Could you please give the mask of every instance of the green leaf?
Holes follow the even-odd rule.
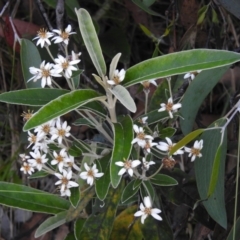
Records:
[[[75,239],[77,240],[81,240],[80,237],[80,235],[86,221],[86,219],[85,219],[80,218],[76,220],[74,224],[74,231]]]
[[[221,50],[198,49],[190,50],[179,52],[169,54],[150,59],[137,64],[127,70],[123,85],[127,87],[143,81],[155,78],[161,78],[174,75],[181,74],[188,72],[193,72],[198,70],[202,70],[215,68],[232,64],[240,60],[240,54],[233,52]]]
[[[96,193],[99,199],[103,201],[106,197],[110,186],[111,181],[110,178],[110,161],[111,155],[109,154],[99,160],[99,165],[100,163],[102,171],[104,174],[103,176],[95,181],[95,187]]]
[[[50,174],[44,171],[38,171],[34,173],[28,177],[28,179],[32,179],[41,178],[45,177],[49,175]]]
[[[206,97],[211,91],[216,84],[218,83],[222,76],[227,70],[229,67],[227,66],[225,67],[204,71],[197,75],[196,77],[191,83],[187,89],[184,95],[182,103],[182,107],[180,110],[180,114],[183,118],[184,119],[180,118],[180,122],[181,130],[183,131],[184,135],[188,134],[192,129],[195,121],[196,116],[202,103]]]
[[[194,139],[205,131],[205,129],[199,129],[197,130],[196,130],[192,132],[187,135],[177,143],[175,144],[177,145],[174,145],[169,153],[171,155],[179,149],[186,145]]]
[[[117,189],[111,188],[113,187],[110,188],[107,196],[104,201],[104,206],[101,211],[98,215],[94,214],[89,217],[86,221],[83,228],[79,239],[95,239],[102,240],[109,239],[109,237],[111,233],[117,209],[121,196],[123,187],[123,183],[119,185]]]
[[[133,4],[134,3],[140,8],[144,11],[151,15],[155,16],[159,16],[160,17],[165,18],[164,16],[154,11],[149,8],[148,9],[148,5],[145,5],[144,2],[143,2],[140,0],[132,0]]]
[[[236,222],[236,225],[233,225],[233,226],[230,232],[229,233],[228,238],[227,236],[227,240],[239,240],[240,238],[240,217],[239,217]],[[234,227],[235,229],[235,237],[234,239],[233,233]]]
[[[53,100],[44,106],[27,121],[23,129],[25,131],[27,131],[35,127],[47,122],[52,119],[56,118],[65,114],[89,102],[98,100],[103,98],[104,97],[99,97],[98,93],[92,90],[85,90],[79,89],[81,90],[76,90],[69,93],[63,95]]]
[[[80,77],[81,73],[85,70],[76,70],[78,71],[74,71],[73,75],[72,73],[72,78],[71,76],[74,85],[74,89],[78,89],[80,84]],[[78,68],[77,65],[76,67]]]
[[[54,216],[50,217],[41,224],[37,229],[34,236],[37,238],[54,229],[66,223],[66,217],[67,211],[66,211],[58,213]]]
[[[69,209],[70,205],[68,201],[55,195],[42,191],[29,187],[22,185],[14,184],[12,183],[0,182],[0,204],[5,205],[11,207],[19,208],[35,212],[39,212],[51,214],[56,214],[63,211]]]
[[[115,55],[112,60],[110,65],[109,74],[109,79],[113,79],[114,75],[114,71],[116,70],[117,66],[118,63],[121,56],[121,53],[119,53]]]
[[[71,196],[69,198],[70,202],[74,208],[75,207],[78,205],[78,204],[81,198],[81,195],[79,187],[73,187],[75,188],[71,188]]]
[[[129,184],[128,182],[127,185],[123,191],[121,199],[121,202],[124,203],[133,197],[138,191],[140,187],[140,184],[138,184],[134,189],[134,186],[136,182],[136,180],[132,180]]]
[[[103,56],[102,52],[96,32],[90,15],[85,9],[81,8],[79,10],[75,9],[78,19],[78,20],[80,31],[82,35],[83,40],[91,59],[100,77],[105,76],[106,74],[106,65]]]
[[[218,148],[214,158],[212,170],[209,186],[208,193],[208,198],[212,195],[215,189],[217,183],[219,171],[221,162],[222,150],[222,146],[221,144]]]
[[[91,121],[89,119],[85,118],[78,118],[73,124],[73,125],[78,126],[85,125],[91,128],[95,128],[95,124],[94,126]]]
[[[141,187],[140,187],[142,199],[143,198],[147,196],[149,196],[152,201],[154,202],[155,196],[155,191],[150,181],[143,181]]]
[[[31,106],[42,106],[48,103],[52,100],[60,96],[69,92],[68,90],[59,89],[55,89],[39,88],[35,89],[31,88],[33,89],[26,89],[13,91],[0,94],[0,102],[3,102],[11,104],[15,104]]]
[[[113,187],[116,188],[120,182],[122,176],[119,176],[118,173],[120,169],[120,167],[115,164],[115,163],[119,161],[123,161],[124,159],[128,160],[131,152],[132,146],[131,142],[133,139],[133,124],[132,120],[130,116],[126,116],[121,123],[117,123],[113,124],[114,128],[114,145],[111,160],[110,168],[110,172],[111,182]]]
[[[104,109],[103,105],[98,102],[90,102],[80,107],[80,109],[87,110],[93,113],[99,115],[97,116],[104,118],[105,120],[107,113],[107,112],[105,108]]]
[[[209,5],[204,5],[198,12],[198,16],[197,25],[199,25],[203,23],[204,19],[206,19],[206,17],[205,17],[208,10]]]
[[[224,228],[228,227],[227,226],[227,222],[224,195],[225,160],[227,147],[227,141],[226,132],[224,135],[223,142],[221,146],[221,155],[219,160],[218,158],[220,153],[218,150],[220,144],[221,138],[221,134],[220,129],[215,129],[206,131],[202,134],[201,139],[203,139],[203,147],[201,151],[203,157],[196,159],[194,165],[197,185],[200,196],[203,201],[203,204],[211,217],[220,225]],[[213,181],[211,184],[211,177],[214,172],[215,175],[218,170],[218,177],[216,186],[213,193],[211,195],[207,200],[205,200],[208,196],[210,188],[212,193],[212,186],[216,184]],[[210,125],[209,128],[220,126],[223,126],[226,120],[220,119],[219,120]],[[216,156],[215,166],[214,165],[214,160]],[[219,168],[214,170],[213,167],[217,167]]]
[[[158,110],[154,110],[154,111],[149,112],[146,114],[140,117],[141,118],[148,116],[146,117],[148,117],[147,121],[148,125],[150,125],[160,121],[161,120],[166,119],[164,118],[169,118],[169,115],[167,111],[162,112],[158,112]]]
[[[115,85],[111,90],[109,87],[109,91],[123,104],[126,108],[132,112],[136,112],[137,108],[136,109],[136,105],[133,99],[126,88],[120,85]]]
[[[158,174],[156,175],[150,179],[151,183],[155,185],[162,186],[173,186],[178,184],[178,182],[173,178],[167,175],[163,174]]]
[[[173,136],[175,134],[176,130],[177,129],[170,127],[169,127],[162,129],[160,132],[160,137],[163,138],[169,137],[169,138]]]
[[[21,53],[20,51],[21,62],[23,75],[27,88],[40,88],[41,86],[41,82],[40,78],[39,80],[35,82],[31,81],[27,83],[28,80],[33,76],[29,71],[29,67],[34,67],[39,68],[42,61],[39,53],[37,48],[33,42],[29,40],[25,39],[21,39]]]

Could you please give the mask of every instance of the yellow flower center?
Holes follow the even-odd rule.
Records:
[[[60,155],[59,154],[56,158],[56,159],[59,163],[63,161],[63,157]]]
[[[62,68],[65,70],[69,67],[69,63],[70,62],[66,61],[62,63]]]
[[[145,138],[145,134],[142,132],[141,132],[137,134],[137,138],[138,138],[142,140],[146,139]]]
[[[41,29],[37,32],[39,37],[40,38],[44,39],[47,38],[47,30],[46,30],[43,28]]]
[[[50,132],[50,126],[47,124],[42,127],[42,131],[47,134],[48,133]]]
[[[31,168],[32,167],[28,164],[26,165],[25,165],[22,167],[26,170],[24,171],[29,171]]]
[[[20,115],[22,116],[24,121],[25,121],[29,120],[32,116],[33,115],[33,111],[28,110],[28,112],[24,112]]]
[[[173,103],[167,103],[166,106],[166,110],[168,111],[172,111]]]
[[[61,136],[65,136],[65,130],[61,129],[58,130],[58,135]]]
[[[63,31],[60,36],[64,39],[64,40],[69,38],[69,34],[67,32]]]
[[[40,158],[36,158],[36,162],[39,164],[43,163],[42,162],[42,159]]]
[[[126,161],[124,164],[124,168],[126,169],[130,169],[132,165],[131,161]]]
[[[34,135],[32,135],[30,141],[30,142],[35,143],[37,141],[37,137]]]
[[[63,185],[67,185],[69,181],[66,177],[63,177],[61,180]]]
[[[42,70],[42,76],[45,77],[49,77],[50,75],[50,71],[44,68],[40,69]]]
[[[144,81],[143,83],[142,81],[142,86],[143,84],[144,88],[148,89],[150,85],[150,82],[148,81]]]
[[[199,156],[200,152],[200,149],[192,148],[191,149],[191,153],[196,156]]]
[[[90,177],[94,177],[94,173],[92,169],[90,169],[87,173],[88,176]]]
[[[120,82],[121,82],[118,76],[114,76],[113,79],[113,80],[117,86]]]
[[[144,211],[145,214],[150,215],[151,213],[151,208],[145,208]]]

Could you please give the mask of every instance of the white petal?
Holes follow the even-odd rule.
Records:
[[[122,167],[123,165],[124,167],[124,162],[118,161],[120,162],[115,162],[115,164]]]
[[[139,160],[133,160],[131,164],[132,168],[134,168],[141,164],[141,161]]]
[[[150,197],[148,196],[146,197],[144,197],[144,204],[146,208],[151,208],[152,206],[150,199]]]
[[[125,170],[127,169],[123,168],[119,170],[121,171],[118,172],[118,175],[122,175],[127,171]]]

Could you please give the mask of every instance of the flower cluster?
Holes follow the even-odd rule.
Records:
[[[32,80],[35,82],[41,78],[41,86],[43,89],[46,85],[48,86],[52,86],[53,77],[60,77],[64,76],[66,79],[70,79],[72,76],[72,72],[78,70],[78,69],[75,65],[80,62],[79,57],[81,53],[77,54],[72,51],[72,56],[68,56],[66,51],[66,57],[59,54],[56,59],[52,57],[53,63],[45,63],[45,60],[40,64],[39,68],[35,67],[29,67],[29,72],[34,75],[28,81],[28,82]],[[51,33],[44,29],[40,29],[38,32],[38,36],[33,39],[38,39],[36,45],[40,45],[43,49],[45,46],[48,50],[48,46],[51,45],[51,41],[57,44],[62,43],[68,46],[69,40],[69,36],[76,33],[72,31],[71,25],[68,25],[65,30],[53,30]]]
[[[59,186],[61,196],[71,196],[70,188],[80,186],[77,182],[79,177],[87,181],[88,184],[93,185],[95,178],[103,177],[103,173],[99,173],[95,163],[91,169],[85,162],[84,166],[87,171],[85,172],[81,172],[80,168],[75,162],[73,156],[69,155],[67,149],[68,149],[67,144],[66,138],[70,137],[70,131],[71,127],[67,125],[66,121],[62,123],[59,117],[35,128],[33,132],[28,131],[28,139],[29,143],[28,148],[32,147],[30,148],[33,150],[29,152],[29,155],[21,154],[19,155],[22,161],[22,165],[20,169],[25,174],[31,175],[35,170],[44,171],[50,174],[54,174],[59,180],[54,184]],[[48,144],[53,144],[60,150],[51,150]],[[50,161],[49,156],[51,159]]]

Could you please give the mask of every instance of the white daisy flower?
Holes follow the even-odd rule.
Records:
[[[56,64],[53,66],[57,74],[58,73],[64,73],[65,77],[67,78],[71,78],[72,74],[72,71],[77,71],[78,69],[74,66],[72,65],[75,65],[81,61],[79,59],[70,61],[66,58],[61,55],[58,55],[58,58],[54,59],[54,60]]]
[[[138,126],[134,124],[133,127],[134,130],[137,134],[136,138],[133,139],[131,143],[131,144],[138,143],[138,145],[142,147],[143,149],[146,144],[146,140],[153,140],[153,137],[149,135],[146,135],[144,132],[143,128]]]
[[[170,118],[173,118],[173,112],[176,112],[177,109],[181,108],[182,104],[181,103],[173,104],[173,101],[171,97],[168,99],[168,103],[167,104],[163,103],[160,104],[161,108],[157,111],[159,112],[166,111],[168,111]]]
[[[44,88],[45,86],[46,85],[51,86],[52,84],[52,77],[60,77],[62,76],[58,73],[53,69],[52,70],[53,64],[49,63],[46,63],[45,65],[45,61],[43,61],[40,66],[40,68],[32,67],[29,68],[30,73],[34,75],[34,76],[27,81],[28,82],[32,80],[35,82],[39,79],[41,79],[41,87]]]
[[[27,162],[23,162],[23,164],[21,168],[20,167],[20,171],[23,171],[25,175],[26,174],[28,173],[30,175],[34,172],[34,168],[31,166],[32,165]]]
[[[98,173],[99,170],[96,168],[96,164],[95,164],[91,167],[88,166],[87,163],[84,163],[84,169],[85,167],[86,171],[80,173],[80,177],[85,180],[87,180],[87,184],[92,185],[93,185],[95,178],[99,178],[103,176],[105,174],[103,173]]]
[[[46,44],[47,46],[52,44],[51,43],[49,39],[50,38],[54,35],[53,33],[49,32],[43,28],[41,29],[37,32],[37,37],[33,38],[33,40],[38,39],[37,44],[36,42],[37,47],[40,43],[41,47],[42,49],[45,45]]]
[[[30,154],[32,157],[33,158],[28,160],[28,161],[31,165],[34,168],[38,169],[38,171],[42,170],[43,165],[49,160],[46,158],[46,154],[43,154],[43,155],[38,151],[34,151],[36,152],[30,152]]]
[[[144,197],[143,203],[144,201],[144,206],[142,202],[140,205],[140,211],[138,211],[133,215],[136,217],[140,217],[141,215],[141,223],[144,224],[145,219],[150,215],[154,218],[160,221],[163,219],[157,214],[161,213],[161,210],[156,208],[152,208],[152,206],[151,201],[149,196],[146,197]]]
[[[51,136],[52,134],[51,140],[53,140],[57,139],[59,144],[62,144],[62,141],[64,137],[69,137],[70,135],[70,131],[71,127],[67,125],[67,124],[66,120],[62,125],[61,122],[60,118],[59,117],[58,120],[56,122],[56,127],[51,130]]]
[[[72,156],[67,156],[66,161],[64,163],[64,167],[66,167],[69,169],[67,170],[72,170],[72,168],[73,168],[79,172],[80,172],[80,168],[76,165],[74,161],[74,157]]]
[[[141,161],[139,160],[124,160],[126,161],[121,162],[123,161],[116,162],[115,164],[121,167],[122,167],[118,173],[118,175],[122,175],[126,172],[131,176],[133,176],[133,169],[137,167],[137,166],[141,164]]]
[[[165,138],[167,142],[168,143],[163,142],[159,142],[157,146],[156,147],[160,150],[166,152],[168,152],[169,153],[174,145],[176,144],[174,143],[172,143],[171,139],[167,137]],[[173,155],[182,154],[185,152],[181,149],[178,149],[177,151],[173,153]]]
[[[200,157],[198,158],[202,157],[202,156],[201,152],[200,152],[203,147],[203,140],[197,141],[199,140],[196,140],[193,147],[191,148],[185,147],[185,151],[189,153],[188,157],[191,157],[191,162],[192,162],[197,158],[195,157]]]
[[[29,137],[28,138],[29,144],[27,148],[28,148],[32,145],[33,145],[32,149],[34,149],[38,148],[40,141],[43,139],[44,135],[40,134],[42,135],[35,135],[29,131],[28,132]]]
[[[148,116],[144,117],[138,120],[140,123],[144,125],[148,123],[147,122],[148,117],[146,117]]]
[[[116,69],[114,72],[113,79],[108,80],[107,83],[110,85],[117,85],[119,84],[124,80],[126,71],[123,69],[121,69],[120,73],[119,70]]]
[[[68,189],[74,187],[78,187],[79,185],[79,184],[73,181],[70,181],[70,180],[72,177],[72,171],[67,171],[64,169],[63,168],[62,174],[56,173],[55,172],[55,176],[59,178],[59,181],[56,182],[55,185],[61,185],[60,190],[62,196],[70,196],[71,194],[70,190]]]
[[[191,80],[195,80],[194,79],[198,74],[199,72],[200,74],[201,70],[196,70],[198,71],[186,73],[183,78],[186,79],[190,78]]]
[[[56,153],[56,151],[53,152],[54,158],[51,162],[51,165],[56,165],[57,163],[59,171],[62,172],[63,172],[63,168],[65,163],[66,163],[67,159],[67,156],[66,149],[63,148],[59,153],[60,154]]]
[[[34,129],[34,132],[37,132],[37,135],[41,135],[42,137],[42,135],[46,136],[50,134],[50,133],[54,127],[55,123],[55,120],[52,120],[48,122],[39,126]]]
[[[142,165],[145,170],[148,170],[150,167],[150,165],[154,165],[156,163],[153,161],[146,161],[146,160],[143,156],[142,161]]]
[[[64,32],[63,30],[53,29],[55,30],[51,30],[59,35],[54,37],[51,39],[55,42],[53,43],[57,43],[64,42],[67,46],[69,42],[69,36],[73,34],[76,34],[76,32],[72,32],[71,33],[72,29],[71,25],[68,25],[67,28],[65,28]]]

